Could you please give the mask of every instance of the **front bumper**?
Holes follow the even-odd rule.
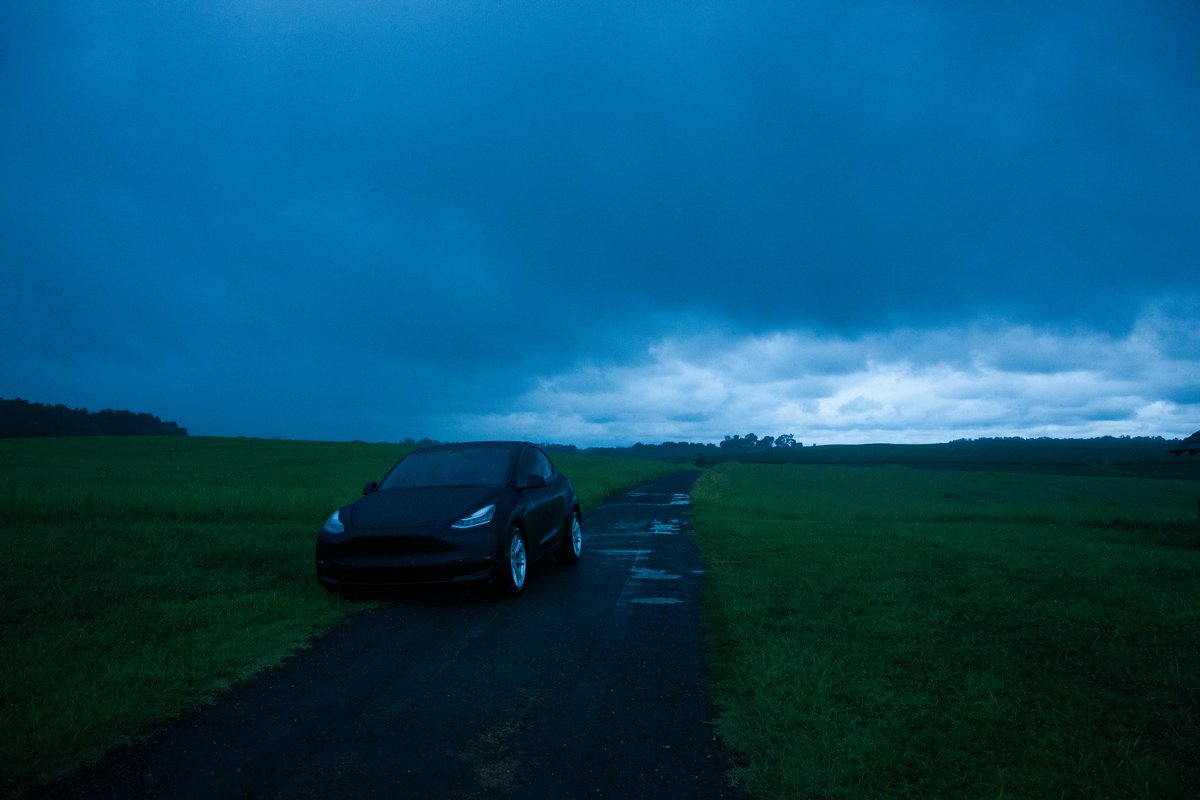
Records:
[[[361,533],[328,534],[323,531],[319,534],[316,549],[316,573],[321,584],[328,587],[347,586],[395,586],[480,581],[491,578],[496,558],[496,539],[490,525],[483,530],[458,533],[450,535],[408,530]]]

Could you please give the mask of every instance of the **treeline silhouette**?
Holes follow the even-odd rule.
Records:
[[[1086,439],[1023,438],[1018,436],[959,439],[944,443],[912,444],[804,445],[785,434],[764,445],[763,439],[752,434],[726,437],[721,443],[664,442],[660,444],[637,443],[628,447],[597,447],[579,448],[572,445],[542,445],[548,452],[630,457],[686,463],[702,467],[729,461],[775,464],[875,465],[900,464],[942,468],[1027,469],[1075,474],[1082,472],[1140,474],[1149,477],[1193,475],[1200,466],[1200,459],[1178,459],[1173,453],[1188,452],[1190,445],[1158,436],[1105,436]],[[1200,431],[1195,448],[1200,453]]]
[[[588,447],[582,449],[574,445],[552,444],[541,444],[542,448],[549,453],[576,453],[630,457],[683,462],[690,461],[700,466],[722,460],[745,460],[744,456],[752,454],[762,454],[769,451],[774,455],[797,452],[804,446],[790,433],[760,437],[753,433],[744,435],[726,435],[720,443],[698,443],[683,441],[666,441],[655,444],[646,444],[639,442],[627,447]]]
[[[73,409],[63,405],[50,405],[18,399],[0,399],[0,438],[137,435],[170,435],[187,436],[187,430],[174,422],[165,422],[155,415],[121,410],[105,409],[94,413],[82,408]]]

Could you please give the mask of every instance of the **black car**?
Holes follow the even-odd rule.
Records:
[[[572,484],[539,448],[528,442],[473,442],[416,449],[397,462],[381,481],[365,485],[362,498],[333,512],[320,531],[316,548],[317,580],[327,588],[489,581],[504,591],[515,594],[523,589],[528,565],[553,552],[562,563],[578,562],[582,543],[581,512]]]

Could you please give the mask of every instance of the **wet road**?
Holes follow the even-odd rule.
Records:
[[[524,596],[504,601],[456,591],[401,597],[331,632],[282,667],[161,728],[147,740],[116,751],[99,764],[33,794],[40,797],[125,797],[220,798],[238,797],[543,798],[708,798],[737,796],[722,785],[726,761],[712,728],[713,709],[704,686],[703,633],[700,627],[700,560],[688,529],[690,488],[698,472],[670,475],[585,514],[584,559],[575,567],[548,560],[532,567]]]

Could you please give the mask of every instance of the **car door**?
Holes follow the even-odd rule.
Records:
[[[523,451],[518,463],[518,486],[526,486],[530,478],[539,477],[545,482],[545,486],[535,486],[521,490],[525,508],[525,517],[530,548],[535,550],[535,557],[544,554],[553,544],[554,537],[561,531],[567,514],[566,503],[553,465],[540,449],[530,446]]]

